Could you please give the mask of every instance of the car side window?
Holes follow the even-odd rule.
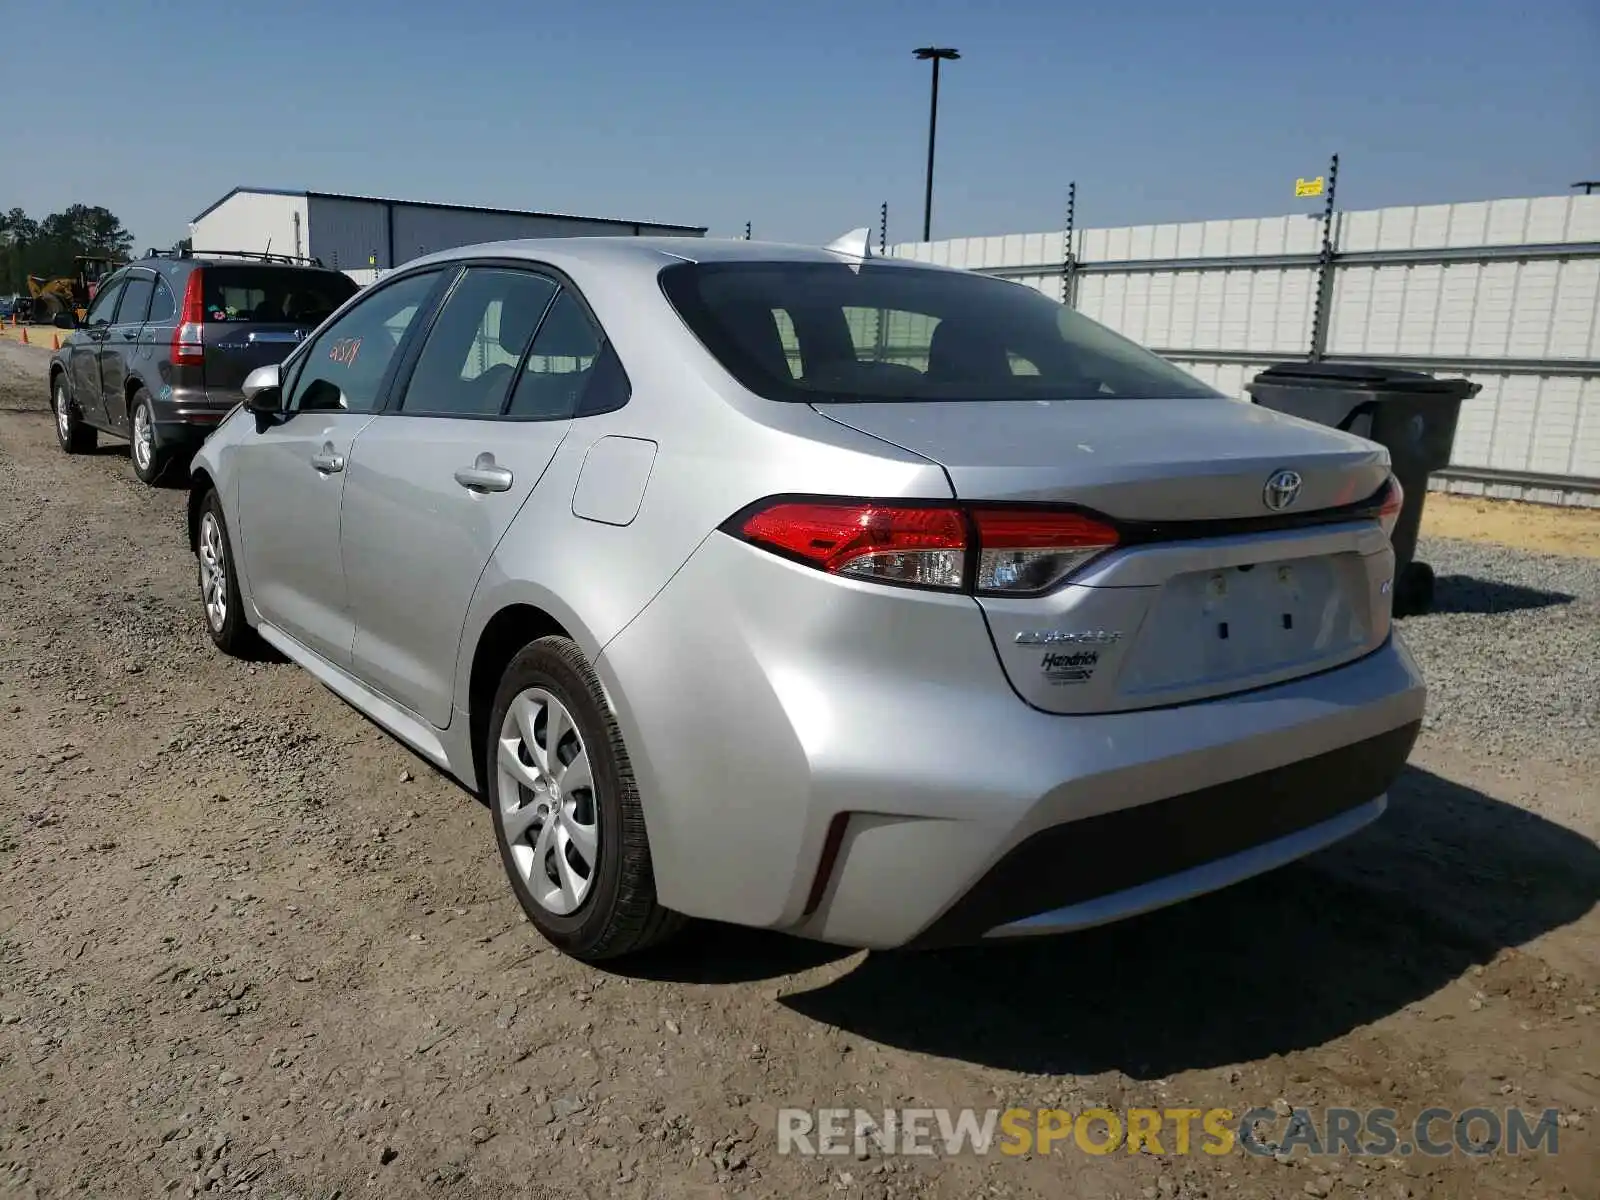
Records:
[[[154,277],[144,272],[136,271],[130,274],[122,291],[114,322],[119,325],[142,324],[145,320],[154,289]]]
[[[176,299],[166,280],[157,276],[149,312],[146,319],[148,323],[161,323],[170,322],[176,318],[177,312]]]
[[[376,411],[385,376],[401,342],[438,281],[438,272],[425,272],[373,290],[324,331],[304,356],[287,405],[291,411],[311,410],[361,413]]]
[[[612,346],[571,291],[564,288],[553,302],[536,335],[508,407],[508,415],[525,420],[559,420],[611,411],[625,404],[629,393],[628,379]]]
[[[86,314],[85,325],[89,327],[109,325],[117,306],[126,277],[115,277],[100,287]]]
[[[428,334],[398,410],[409,415],[491,417],[500,415],[520,362],[559,285],[546,276],[515,269],[469,267],[453,288]]]

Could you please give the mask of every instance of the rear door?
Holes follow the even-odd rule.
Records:
[[[74,332],[69,341],[71,348],[68,369],[72,395],[85,420],[91,424],[104,427],[107,421],[101,386],[101,358],[120,297],[124,277],[116,276],[106,282],[87,311],[84,328]]]
[[[155,288],[154,272],[141,268],[130,268],[126,274],[115,314],[106,336],[98,345],[101,398],[107,424],[119,433],[127,429],[127,387],[130,365],[138,354],[140,338]]]
[[[355,448],[344,502],[342,554],[356,628],[352,670],[361,680],[439,728],[450,724],[455,670],[465,616],[479,579],[504,533],[541,478],[578,413],[596,404],[614,409],[626,395],[627,377],[580,299],[549,276],[522,268],[485,265],[470,267],[449,296],[396,405],[361,432]]]
[[[205,319],[205,385],[209,400],[222,404],[241,400],[244,377],[257,367],[283,361],[307,335],[358,290],[355,282],[341,272],[266,263],[207,262],[202,268],[201,293]]]

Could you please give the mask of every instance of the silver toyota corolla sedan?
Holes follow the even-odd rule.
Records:
[[[1402,499],[1380,446],[1234,400],[1031,288],[970,273],[826,248],[631,238],[507,242],[455,250],[411,262],[353,298],[281,365],[261,369],[194,461],[190,525],[207,625],[225,652],[261,638],[487,801],[510,886],[542,934],[570,954],[595,960],[644,948],[691,915],[867,947],[936,946],[1086,928],[1218,888],[1326,847],[1378,817],[1416,736],[1426,694],[1415,665],[1390,629],[1391,529]]]

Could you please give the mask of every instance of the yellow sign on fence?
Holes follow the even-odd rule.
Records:
[[[1297,178],[1294,193],[1296,198],[1321,196],[1324,189],[1324,177],[1320,175],[1312,179]]]

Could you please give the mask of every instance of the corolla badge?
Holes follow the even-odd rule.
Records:
[[[1122,636],[1121,631],[1093,630],[1077,631],[1053,630],[1025,630],[1015,634],[1014,643],[1022,645],[1114,645]]]
[[[1272,474],[1266,482],[1263,492],[1263,501],[1267,508],[1273,511],[1282,511],[1290,507],[1299,496],[1302,486],[1302,477],[1296,472],[1289,469],[1280,469]]]

